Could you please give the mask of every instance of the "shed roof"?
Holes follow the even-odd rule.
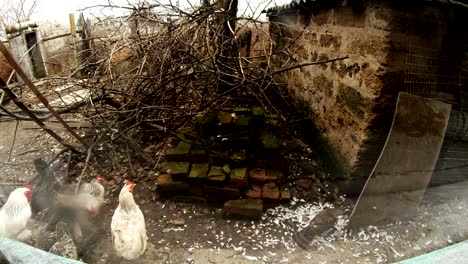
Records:
[[[325,6],[329,7],[336,4],[341,1],[333,0],[293,0],[288,4],[273,7],[263,11],[265,13],[269,16],[273,14],[277,14],[278,12],[296,10],[301,9],[305,9],[305,10],[313,8],[319,9],[320,7]],[[420,0],[421,4],[437,3],[448,4],[466,8],[468,9],[468,0]],[[409,3],[414,1],[408,1],[404,3]]]

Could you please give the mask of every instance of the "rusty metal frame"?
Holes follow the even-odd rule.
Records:
[[[88,147],[85,141],[77,134],[73,130],[61,117],[49,103],[48,101],[37,88],[27,76],[12,56],[6,49],[4,45],[0,41],[0,51],[5,57],[5,58],[20,77],[26,84],[36,96],[47,108],[50,112],[64,127],[71,135],[75,138],[86,148]],[[21,103],[15,101],[15,104],[19,107],[29,116],[40,126],[50,134],[50,131],[56,135],[52,130],[46,130],[46,125],[41,121],[32,113]],[[9,90],[5,83],[2,80],[2,88],[6,93],[8,89]],[[59,137],[56,139],[63,144],[64,140]],[[3,88],[5,86],[6,90]],[[39,121],[40,123],[36,122]]]
[[[51,129],[33,113],[24,105],[21,99],[16,96],[7,86],[5,82],[0,78],[0,87],[11,100],[28,116],[35,122],[45,131],[60,143],[66,147],[71,149],[73,151],[77,152],[76,147],[80,147],[81,145],[69,142],[68,142],[63,139]]]

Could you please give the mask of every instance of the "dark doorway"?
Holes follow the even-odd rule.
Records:
[[[30,55],[33,67],[33,74],[35,78],[39,78],[46,77],[47,75],[46,71],[40,50],[37,43],[37,37],[36,32],[30,32],[25,35],[26,42],[27,44],[27,48],[29,51],[29,55]]]

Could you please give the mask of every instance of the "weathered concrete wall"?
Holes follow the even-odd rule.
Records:
[[[406,4],[396,4],[383,1],[371,1],[361,6],[341,3],[332,7],[309,11],[299,10],[279,13],[270,17],[270,29],[279,52],[274,61],[276,65],[296,65],[300,63],[326,60],[349,55],[349,59],[313,66],[302,67],[288,72],[280,77],[280,81],[286,83],[290,91],[300,104],[308,109],[316,127],[325,141],[329,143],[334,152],[334,162],[339,168],[336,176],[368,176],[377,159],[389,129],[398,92],[411,90],[413,86],[421,92],[421,85],[412,85],[418,82],[432,83],[439,73],[430,68],[419,67],[414,65],[429,66],[439,65],[434,61],[444,48],[444,41],[448,26],[447,17],[450,13],[439,6],[421,6],[421,2],[413,7]]]
[[[47,68],[50,75],[62,75],[67,76],[73,71],[76,66],[75,54],[73,51],[73,45],[72,41],[71,36],[63,36],[65,37],[56,38],[44,41],[43,43],[44,55],[46,63]],[[57,36],[66,34],[70,32],[70,27],[57,23],[44,23],[39,26],[40,31],[43,39],[48,39]]]

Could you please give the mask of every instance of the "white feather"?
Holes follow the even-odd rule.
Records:
[[[18,188],[11,193],[7,201],[4,206],[0,210],[0,235],[13,239],[18,239],[18,235],[22,233],[25,229],[28,222],[31,217],[31,208],[25,194],[29,191],[27,188]]]
[[[132,260],[137,258],[145,252],[147,243],[147,237],[144,216],[142,212],[134,200],[132,193],[128,190],[128,186],[124,186],[121,191],[119,197],[119,204],[112,218],[111,225],[111,231],[114,248],[117,254],[118,255],[128,260]]]

